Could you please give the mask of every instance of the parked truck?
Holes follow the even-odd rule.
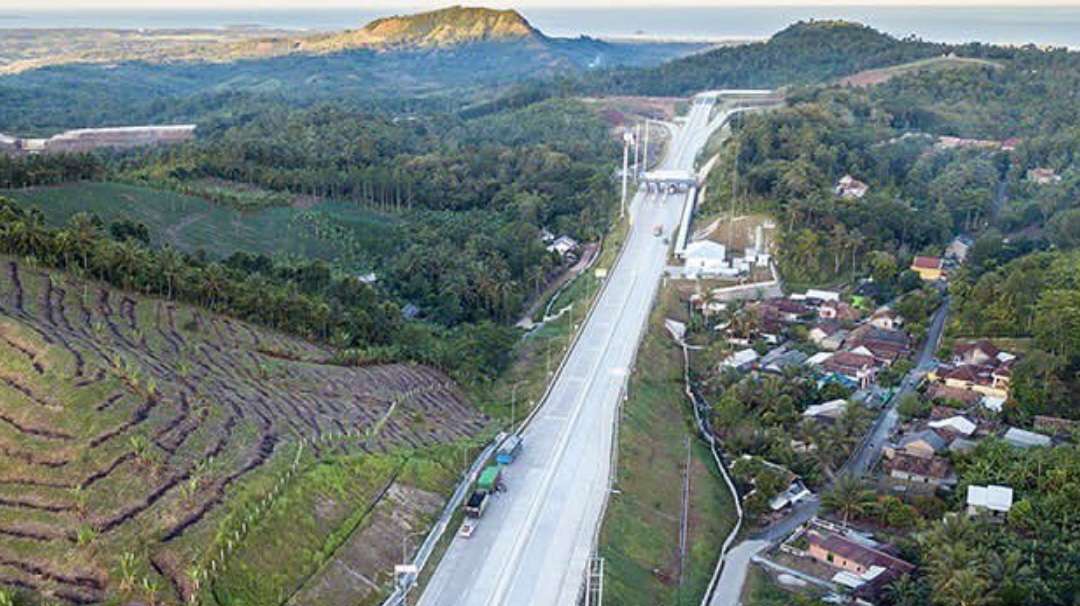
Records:
[[[513,435],[506,439],[499,448],[496,455],[496,462],[501,465],[509,465],[515,460],[523,446],[523,439],[517,435]]]
[[[477,481],[477,490],[490,493],[494,492],[501,487],[501,478],[502,466],[497,465],[490,465],[482,471]]]
[[[469,497],[464,508],[465,515],[472,518],[481,518],[490,500],[490,493],[483,490],[477,489]]]

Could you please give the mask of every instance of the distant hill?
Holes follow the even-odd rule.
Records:
[[[408,97],[413,99],[447,97],[466,103],[492,96],[492,90],[523,81],[570,75],[620,66],[650,66],[703,49],[701,44],[657,43],[615,43],[586,37],[560,38],[546,36],[515,11],[455,7],[431,12],[376,20],[359,30],[307,35],[278,32],[260,38],[248,32],[223,41],[219,35],[202,42],[205,32],[178,32],[171,36],[130,32],[77,32],[70,37],[58,30],[20,33],[18,41],[0,37],[0,55],[19,58],[5,66],[0,58],[0,87],[0,130],[27,135],[47,135],[70,128],[163,121],[199,121],[212,106],[205,98],[239,93],[250,96],[270,96],[304,102],[332,99],[360,102]]]
[[[342,48],[365,47],[407,49],[444,47],[477,42],[530,40],[540,42],[546,40],[545,36],[516,11],[456,6],[429,12],[377,19],[358,31],[307,39],[300,46],[301,50],[337,50]]]
[[[717,49],[679,59],[651,68],[615,71],[603,86],[622,92],[656,95],[682,95],[708,88],[773,88],[782,86],[817,83],[853,74],[865,70],[910,62],[946,54],[952,49],[948,46],[915,39],[898,39],[861,24],[831,20],[799,22],[779,32],[767,41]]]

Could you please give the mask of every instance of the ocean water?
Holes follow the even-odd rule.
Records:
[[[1034,7],[954,7],[780,6],[776,7],[729,7],[582,9],[528,8],[521,11],[533,24],[549,35],[568,36],[629,37],[708,40],[764,38],[798,20],[839,18],[858,21],[897,36],[915,35],[927,40],[950,42],[982,41],[1004,44],[1035,44],[1080,48],[1080,6]],[[0,0],[0,28],[40,28],[71,27],[111,28],[219,28],[242,25],[284,29],[335,30],[360,27],[373,18],[405,12],[401,9],[359,8],[355,10],[330,9],[212,10],[101,10],[45,11],[12,7]]]

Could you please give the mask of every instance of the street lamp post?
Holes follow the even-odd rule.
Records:
[[[525,381],[519,381],[513,385],[512,389],[511,408],[511,434],[513,434],[515,430],[516,420],[516,394],[517,388]]]
[[[629,149],[634,137],[631,132],[625,132],[623,137],[624,141],[623,161],[622,182],[622,192],[620,214],[620,218],[625,216],[627,194],[628,192],[629,164]]]

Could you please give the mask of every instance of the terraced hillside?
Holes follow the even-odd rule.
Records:
[[[298,590],[355,531],[395,537],[422,523],[443,477],[453,478],[453,470],[439,468],[437,453],[480,432],[486,424],[445,376],[425,367],[397,364],[348,369],[323,363],[331,353],[316,346],[183,305],[143,298],[0,256],[0,536],[0,585],[71,603],[279,603]],[[417,513],[382,530],[365,528],[387,493],[399,500],[414,493]],[[370,571],[357,571],[378,585],[389,563],[373,559]]]

